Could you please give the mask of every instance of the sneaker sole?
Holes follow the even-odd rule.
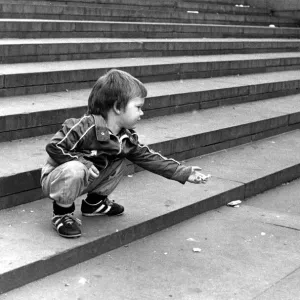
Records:
[[[81,236],[81,233],[76,235],[66,235],[59,233],[55,226],[53,224],[53,229],[61,236],[67,238],[77,238]]]
[[[82,216],[90,217],[105,216],[111,217],[115,216],[119,216],[123,214],[124,212],[121,213],[113,215],[109,215],[102,213],[95,214],[93,213],[90,214],[86,213],[82,213]]]

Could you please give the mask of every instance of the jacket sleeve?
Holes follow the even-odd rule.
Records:
[[[171,158],[167,158],[162,155],[158,152],[156,152],[151,149],[146,145],[139,143],[137,134],[133,133],[132,135],[135,141],[134,145],[131,151],[128,153],[127,158],[134,163],[143,168],[151,172],[162,176],[168,179],[174,180],[179,182],[183,184],[187,181],[192,171],[192,167],[182,165],[177,161]]]
[[[78,119],[70,119],[66,120],[62,127],[53,137],[50,142],[46,147],[46,151],[53,160],[60,165],[69,161],[76,160],[81,162],[89,169],[93,163],[89,161],[84,158],[85,153],[77,150],[83,142],[85,135],[94,127],[93,123],[88,126],[83,122],[85,117]]]

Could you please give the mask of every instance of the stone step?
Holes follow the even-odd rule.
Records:
[[[299,251],[300,209],[299,194],[300,178],[265,192],[243,200],[238,209],[224,206],[207,212],[126,245],[44,278],[2,295],[0,300],[22,300],[57,299],[61,300],[80,299],[95,300],[99,299],[120,300],[144,299],[142,300],[165,299],[181,300],[186,299],[201,300],[214,299],[240,299],[278,300],[287,299],[294,300],[300,298],[298,279],[300,275],[299,264]],[[174,206],[174,199],[167,197],[161,202],[167,207]],[[185,189],[178,189],[177,199],[186,196]],[[251,288],[245,290],[245,282],[251,282]],[[200,254],[193,251],[196,247],[201,249]],[[128,213],[134,214],[129,206]],[[155,297],[151,296],[155,290]],[[230,172],[235,173],[234,169]]]
[[[263,26],[220,25],[206,24],[167,23],[131,22],[101,21],[56,20],[28,19],[0,19],[0,38],[61,38],[96,37],[119,38],[230,38],[228,37],[240,38],[300,38],[300,28],[274,28]]]
[[[223,54],[246,53],[285,52],[297,52],[300,48],[300,43],[299,39],[238,39],[231,38],[223,39],[222,38],[216,39],[148,39],[143,38],[137,39],[83,38],[64,39],[58,38],[56,39],[4,39],[0,40],[0,63],[5,64],[12,63],[74,60],[140,57],[174,56],[189,55],[202,55]]]
[[[232,147],[292,130],[300,127],[300,104],[298,95],[272,99],[202,110],[142,120],[137,127],[141,142],[150,145],[153,149],[178,160],[182,160]],[[41,198],[40,179],[40,169],[45,162],[47,156],[44,148],[53,134],[37,137],[0,143],[0,209],[6,208],[33,201]]]
[[[59,4],[51,5],[17,4],[12,3],[8,4],[0,4],[0,18],[45,19],[78,20],[116,21],[121,21],[128,22],[132,21],[139,22],[172,22],[208,24],[219,24],[258,25],[267,26],[271,24],[282,27],[284,26],[295,27],[298,23],[290,18],[280,18],[266,14],[265,15],[247,14],[246,11],[242,14],[236,14],[232,11],[222,11],[221,9],[214,11],[208,11],[204,8],[199,11],[179,11],[173,8],[167,9],[157,8],[157,10],[151,9],[138,10],[131,8],[131,9],[124,7],[120,8],[105,6],[95,7],[79,6],[57,5]]]
[[[78,239],[68,240],[59,237],[51,227],[50,221],[52,210],[51,200],[45,199],[10,209],[0,211],[1,244],[0,252],[2,260],[0,267],[1,278],[0,285],[0,293],[5,293],[11,290],[82,262],[117,248],[210,210],[215,209],[233,200],[244,199],[299,177],[300,173],[300,129],[291,132],[264,140],[250,143],[239,147],[190,160],[186,164],[202,166],[203,172],[210,173],[212,177],[206,185],[199,185],[187,184],[182,186],[174,182],[168,181],[148,172],[142,172],[132,177],[124,178],[113,195],[114,199],[125,205],[126,213],[122,216],[114,218],[83,218],[82,237]],[[76,202],[76,217],[80,217],[80,198]]]
[[[96,8],[103,7],[142,10],[146,9],[149,10],[179,10],[186,11],[190,10],[199,11],[222,12],[229,12],[235,14],[251,14],[262,15],[260,14],[270,15],[270,10],[265,8],[258,8],[247,6],[241,7],[232,2],[210,1],[197,1],[193,2],[189,1],[177,1],[171,0],[162,2],[158,0],[146,1],[131,0],[121,1],[102,0],[94,1],[87,0],[83,1],[82,0],[78,1],[54,1],[39,1],[17,0],[11,0],[9,4],[4,0],[0,0],[0,3],[8,5],[10,4],[29,5],[33,5],[38,6],[42,5],[46,6],[62,6],[62,5],[70,7],[94,7]],[[9,6],[4,6],[6,12]]]
[[[216,77],[229,75],[257,73],[265,73],[269,72],[299,69],[300,61],[300,52],[284,53],[248,54],[193,56],[159,57],[134,58],[126,59],[101,59],[74,61],[33,63],[11,64],[2,64],[0,78],[0,97],[53,92],[91,87],[100,75],[113,68],[118,68],[128,72],[139,79],[143,82],[163,81],[196,78]]]
[[[149,93],[143,109],[145,114],[142,118],[148,118],[214,107],[248,102],[300,93],[300,83],[299,70],[294,71],[287,71],[262,74],[257,74],[200,79],[177,80],[173,81],[145,83]],[[91,89],[73,91],[13,97],[6,97],[1,99],[0,122],[0,142],[13,140],[54,133],[60,128],[62,122],[66,119],[72,117],[79,117],[85,113],[87,100]]]
[[[189,11],[194,13],[198,12],[227,13],[237,15],[262,15],[271,16],[271,12],[270,9],[249,7],[240,7],[237,5],[220,4],[204,2],[191,3],[180,1],[174,2],[164,2],[158,1],[149,2],[145,1],[141,2],[131,1],[130,3],[105,1],[100,1],[98,4],[86,1],[76,2],[70,2],[64,3],[60,1],[51,2],[43,1],[36,2],[34,1],[11,1],[8,4],[6,0],[0,0],[1,18],[6,16],[9,13],[15,14],[27,12],[30,14],[43,12],[46,7],[54,11],[56,8],[56,13],[62,14],[68,10],[72,13],[77,15],[81,13],[75,11],[77,7],[79,11],[86,7],[88,13],[92,7],[97,10],[102,9],[118,9],[133,10],[170,11],[185,12]],[[56,18],[63,18],[63,16],[53,16]]]
[[[131,44],[127,41],[127,55],[98,57],[89,56],[91,39],[83,44],[77,54],[74,44],[78,47],[81,42],[74,39],[87,38],[165,38],[204,39],[190,47],[201,47],[207,38],[234,38],[244,42],[246,38],[299,39],[300,28],[269,28],[269,23],[289,26],[294,20],[284,23],[266,14],[263,19],[265,26],[245,26],[249,21],[261,22],[262,14],[253,15],[252,8],[236,8],[233,0],[180,1],[164,0],[142,1],[145,6],[169,7],[158,12],[153,9],[136,9],[138,0],[86,0],[85,9],[81,7],[83,0],[45,1],[22,1],[17,5],[0,0],[9,14],[0,16],[0,33],[2,58],[0,70],[0,148],[0,196],[1,238],[0,294],[66,268],[214,208],[236,199],[243,199],[299,177],[300,173],[299,155],[300,141],[300,104],[298,95],[285,95],[299,93],[299,49],[294,40],[284,41],[291,49],[279,54],[282,43],[254,45],[272,53],[264,54],[224,54],[210,44],[203,54],[220,54],[202,56],[192,48],[190,53],[170,52],[167,57],[159,57],[156,40],[149,47],[155,48],[155,55],[132,57]],[[207,186],[186,185],[182,186],[136,168],[130,163],[129,170],[134,176],[126,177],[112,197],[126,206],[126,214],[118,219],[84,220],[83,238],[71,241],[60,238],[50,227],[51,201],[42,198],[40,183],[40,170],[46,159],[45,146],[64,119],[84,112],[87,96],[90,90],[78,90],[91,87],[99,76],[109,68],[120,68],[129,72],[146,83],[151,92],[145,108],[146,115],[137,128],[141,141],[148,144],[155,150],[179,160],[193,159],[187,164],[200,165],[205,173],[213,174]],[[241,22],[244,26],[201,24],[187,24],[191,21],[198,22]],[[83,13],[93,19],[95,12],[102,16],[100,21],[83,21],[73,20]],[[188,7],[196,11],[204,2],[206,11],[195,14],[182,11]],[[216,19],[210,10],[216,9],[216,4],[224,6]],[[116,5],[113,10],[100,10],[97,5]],[[72,20],[36,19],[45,18],[52,18],[59,14]],[[32,57],[40,55],[38,51],[47,51],[38,63]],[[226,75],[256,73],[262,74],[222,77]],[[164,41],[163,47],[179,47]],[[107,52],[116,46],[106,42]],[[26,40],[39,38],[48,39],[42,42]],[[100,47],[105,43],[97,41],[93,49]],[[61,55],[61,43],[68,52]],[[78,216],[80,202],[79,198],[76,203]],[[13,59],[18,56],[25,57],[17,61]],[[232,53],[227,42],[226,51]],[[166,199],[160,198],[161,194],[168,195]],[[243,0],[239,0],[239,4],[248,4]],[[10,39],[23,39],[13,43]],[[125,9],[123,5],[132,5]],[[7,19],[14,16],[19,19]]]

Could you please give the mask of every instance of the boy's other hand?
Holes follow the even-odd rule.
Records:
[[[202,183],[206,183],[209,177],[211,177],[210,175],[206,175],[202,173],[200,173],[201,168],[196,166],[193,166],[192,168],[192,172],[188,179],[188,182],[198,184]]]
[[[89,171],[89,179],[87,179],[91,182],[96,178],[99,176],[99,172],[97,168],[93,165],[89,168],[88,173]]]

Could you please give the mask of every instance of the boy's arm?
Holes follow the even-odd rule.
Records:
[[[177,161],[171,158],[167,158],[163,156],[159,153],[154,151],[147,146],[139,143],[137,134],[135,132],[131,135],[134,137],[135,142],[133,147],[127,156],[128,159],[136,164],[141,167],[147,170],[162,176],[169,179],[177,181],[183,184],[187,181],[192,172],[192,167],[182,165]]]
[[[77,147],[79,147],[88,131],[92,129],[95,126],[92,124],[86,124],[85,116],[79,120],[77,119],[70,119],[66,120],[62,127],[53,137],[50,142],[46,147],[46,150],[49,155],[56,163],[61,164],[69,161],[76,160],[82,162],[88,169],[94,164],[84,158],[84,153],[75,151]]]

